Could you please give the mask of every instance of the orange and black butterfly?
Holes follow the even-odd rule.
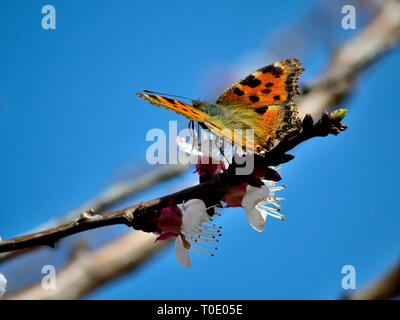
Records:
[[[193,100],[191,105],[167,96],[152,94],[149,90],[136,94],[154,105],[163,107],[174,111],[205,126],[218,136],[243,148],[250,146],[256,154],[263,154],[269,151],[278,142],[291,131],[296,130],[297,107],[293,101],[299,93],[297,84],[299,76],[304,70],[299,60],[295,59],[287,59],[262,68],[254,72],[223,91],[215,103]],[[243,130],[248,129],[254,129],[254,141],[246,141],[246,135],[240,136],[234,134],[235,129]]]

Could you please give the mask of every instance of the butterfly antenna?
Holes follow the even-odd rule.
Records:
[[[185,99],[192,101],[196,101],[193,99],[177,95],[165,93],[163,93],[147,90],[142,90],[144,91],[142,92],[155,94],[168,96],[175,97]]]

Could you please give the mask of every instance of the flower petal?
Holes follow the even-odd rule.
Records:
[[[246,215],[248,220],[250,224],[256,231],[260,232],[264,231],[264,229],[266,221],[265,216],[261,215],[259,211],[258,210],[254,208],[249,208],[251,209],[245,209]]]
[[[185,232],[189,232],[200,225],[208,216],[206,212],[206,205],[202,200],[198,199],[192,199],[182,204],[181,208],[183,212],[182,223],[182,230]]]
[[[183,242],[181,237],[177,237],[175,241],[175,253],[177,260],[179,264],[185,267],[191,267],[191,263],[190,259],[189,250],[188,250],[184,247]]]
[[[6,291],[7,280],[3,274],[1,272],[0,274],[0,299],[2,299],[3,298]]]
[[[242,207],[246,209],[247,208],[254,208],[258,203],[271,196],[273,196],[273,192],[270,190],[270,186],[269,186],[265,184],[260,187],[256,187],[249,185],[247,186],[245,195],[244,196],[242,200]]]
[[[190,143],[187,142],[185,137],[177,137],[176,140],[177,145],[180,150],[189,154],[193,156],[200,156],[204,154],[199,150],[199,143],[197,135],[195,135],[192,142]]]

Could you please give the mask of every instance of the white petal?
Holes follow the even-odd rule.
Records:
[[[185,232],[190,232],[196,226],[194,222],[193,223],[193,219],[192,215],[188,214],[187,213],[187,212],[181,209],[183,213],[182,220],[182,225],[181,230]]]
[[[261,179],[265,186],[266,185],[269,189],[274,187],[275,186],[275,182],[274,182],[270,180]]]
[[[246,189],[246,192],[242,200],[242,207],[246,209],[254,208],[258,203],[271,196],[273,196],[273,194],[270,190],[267,185],[262,185],[260,188],[249,185],[248,185]]]
[[[197,156],[204,155],[201,153],[199,149],[197,136],[195,136],[192,143],[190,143],[186,142],[186,138],[182,137],[177,137],[176,140],[177,145],[180,150],[187,153],[192,155]]]
[[[176,238],[175,243],[175,253],[177,260],[179,264],[185,267],[191,267],[191,263],[190,259],[189,250],[188,250],[184,247],[183,242],[180,236]]]
[[[248,220],[250,224],[255,230],[260,232],[264,231],[264,229],[266,221],[266,216],[263,216],[257,209],[253,208],[249,209],[245,209],[246,215]]]
[[[206,212],[206,205],[202,200],[198,199],[191,199],[183,204],[182,207],[180,207],[183,213],[182,222],[182,231],[189,232],[200,225],[208,216]]]
[[[6,291],[7,280],[3,274],[1,272],[0,274],[0,299],[2,299],[3,298]]]

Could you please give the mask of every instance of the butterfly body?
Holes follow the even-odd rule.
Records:
[[[205,102],[201,103],[199,103],[198,109],[202,110],[205,113],[209,116],[212,117],[219,116],[223,116],[225,112],[224,113],[223,107],[216,104]],[[195,105],[194,103],[193,107]]]
[[[298,93],[297,80],[303,69],[300,62],[296,59],[287,59],[262,68],[256,71],[225,90],[214,103],[204,101],[192,100],[192,105],[164,96],[139,92],[137,95],[147,100],[151,103],[174,111],[200,123],[222,138],[243,148],[247,147],[259,154],[267,152],[285,136],[296,128],[297,107],[293,101]],[[238,130],[247,130],[254,129],[254,137],[246,136],[245,132],[237,135]]]

